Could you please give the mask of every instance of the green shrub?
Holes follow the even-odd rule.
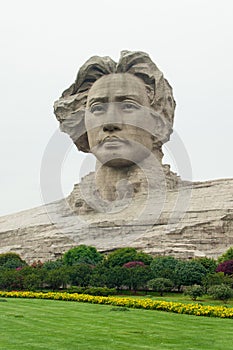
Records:
[[[213,299],[221,300],[225,302],[226,303],[229,299],[233,297],[233,290],[228,286],[224,284],[219,285],[213,286],[208,289],[208,293],[213,297]]]
[[[116,295],[117,293],[116,289],[115,288],[99,287],[89,287],[91,288],[83,287],[74,287],[74,286],[72,287],[67,289],[66,292],[71,293],[86,294],[96,296],[103,296]]]
[[[224,274],[223,272],[219,272],[217,273],[209,274],[203,278],[203,284],[206,290],[212,286],[224,284],[227,285],[232,286],[233,282],[233,281],[232,277],[229,276]]]
[[[172,281],[170,279],[162,278],[157,278],[150,280],[148,283],[148,287],[153,289],[155,291],[159,292],[160,296],[163,296],[164,292],[166,292],[171,291],[171,290],[173,287],[174,286]]]
[[[116,290],[115,288],[99,287],[93,287],[85,289],[85,293],[83,294],[87,294],[95,296],[103,296],[114,295],[116,294]]]
[[[70,287],[65,290],[64,291],[68,293],[73,293],[84,294],[84,292],[86,289],[86,287],[74,286],[72,286]]]
[[[202,286],[198,285],[195,285],[191,286],[185,287],[184,291],[184,295],[186,295],[190,296],[192,300],[196,300],[197,298],[202,296],[204,294],[204,290]]]

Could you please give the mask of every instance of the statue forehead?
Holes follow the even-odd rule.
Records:
[[[137,96],[143,98],[147,98],[146,88],[144,82],[139,78],[131,74],[127,73],[115,73],[113,74],[109,74],[102,77],[95,82],[92,86],[88,94],[88,102],[93,98],[102,98],[112,96],[128,96],[126,95]]]

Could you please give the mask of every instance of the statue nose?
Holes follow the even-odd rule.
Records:
[[[105,131],[109,131],[122,130],[121,124],[120,123],[108,122],[110,123],[105,123],[103,126],[103,130]]]
[[[110,131],[121,130],[122,128],[122,118],[117,107],[112,104],[108,107],[108,108],[103,125],[103,130],[106,131]]]

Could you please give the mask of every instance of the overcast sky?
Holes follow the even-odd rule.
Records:
[[[34,1],[28,0],[2,1],[0,15],[1,65],[0,93],[1,99],[1,125],[0,152],[1,156],[0,189],[1,199],[0,216],[41,205],[40,178],[41,161],[47,145],[52,136],[58,128],[58,124],[53,114],[53,102],[60,97],[63,90],[73,83],[79,67],[92,55],[108,55],[117,60],[122,49],[146,51],[162,71],[172,86],[177,104],[174,129],[182,140],[190,157],[194,181],[233,177],[232,153],[233,108],[233,0],[140,0],[100,0],[96,1],[58,0]],[[62,173],[62,184],[65,196],[69,193],[79,176],[79,169],[85,159],[85,155],[71,148],[64,162]],[[61,143],[67,137],[61,134]]]

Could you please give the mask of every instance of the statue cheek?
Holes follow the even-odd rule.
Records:
[[[86,134],[88,134],[88,138],[90,146],[91,147],[95,146],[97,143],[97,135],[95,131],[93,130],[90,131]]]

